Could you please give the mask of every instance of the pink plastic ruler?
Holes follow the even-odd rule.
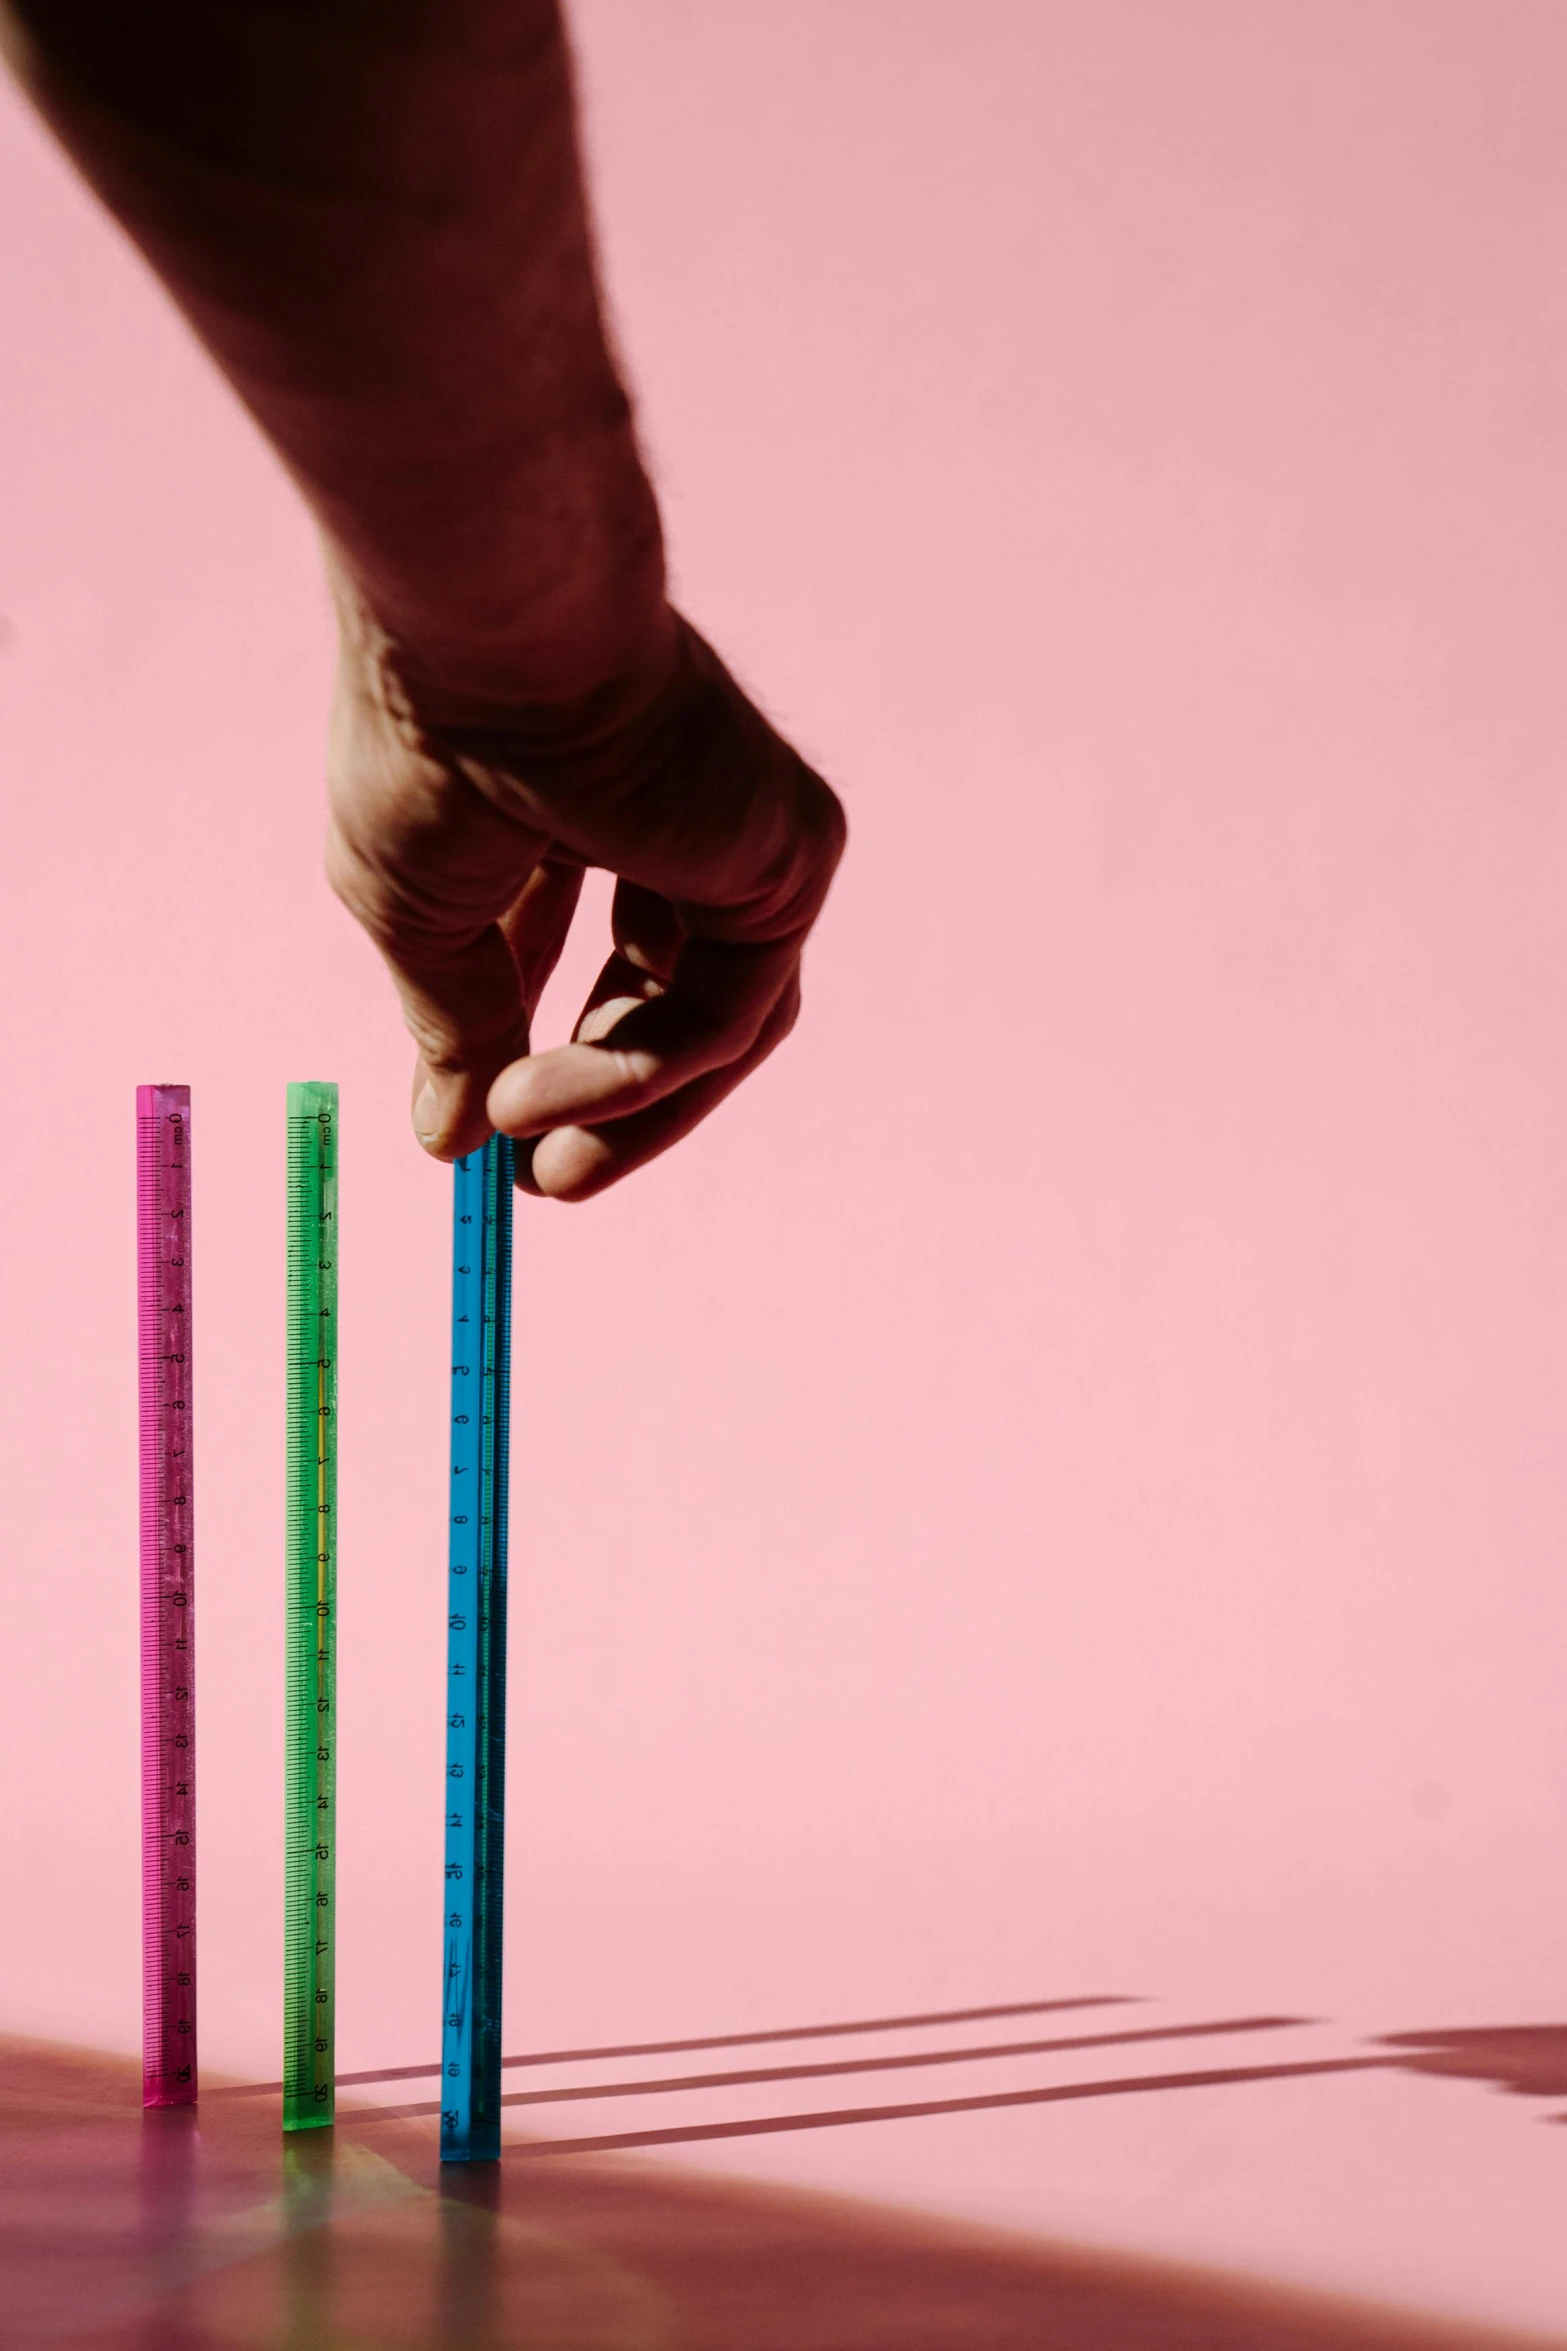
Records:
[[[144,2106],[191,2105],[197,2098],[196,1963],[196,1888],[192,1423],[192,1345],[190,1092],[185,1085],[146,1085],[137,1091],[144,2038]]]

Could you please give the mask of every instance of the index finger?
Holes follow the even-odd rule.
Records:
[[[797,940],[748,946],[690,938],[679,948],[667,986],[647,976],[618,953],[605,966],[573,1043],[516,1061],[497,1076],[488,1093],[488,1113],[497,1131],[525,1140],[561,1126],[594,1126],[640,1113],[694,1081],[745,1059],[798,972],[800,949]]]

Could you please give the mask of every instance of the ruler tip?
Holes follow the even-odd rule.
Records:
[[[287,1090],[287,1108],[289,1117],[319,1116],[322,1112],[337,1113],[340,1087],[336,1081],[290,1081]]]

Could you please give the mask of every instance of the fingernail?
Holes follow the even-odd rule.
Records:
[[[413,1122],[417,1138],[422,1144],[429,1145],[439,1138],[439,1108],[434,1084],[425,1083],[414,1106]]]

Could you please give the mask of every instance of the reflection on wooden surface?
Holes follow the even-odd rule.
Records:
[[[213,2098],[199,2109],[142,2113],[138,2068],[125,2061],[7,2041],[0,2098],[0,2340],[72,2351],[664,2351],[1436,2351],[1503,2351],[1505,2335],[1391,2319],[1324,2300],[1269,2294],[1219,2277],[1048,2246],[1015,2245],[827,2199],[728,2184],[637,2161],[541,2158],[442,2176],[432,2123],[341,2120],[336,2130],[284,2144],[274,2100]]]

